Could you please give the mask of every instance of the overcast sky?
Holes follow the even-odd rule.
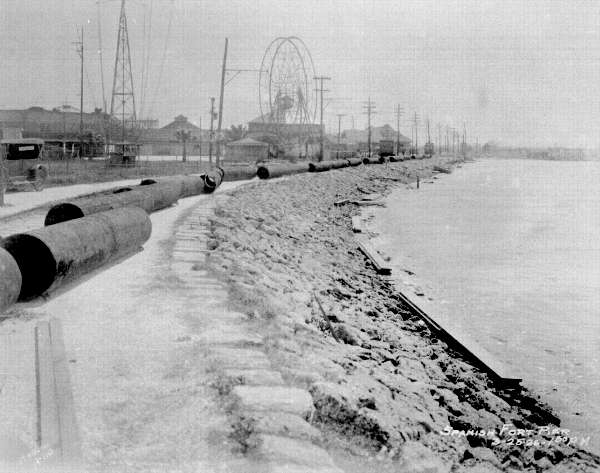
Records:
[[[438,123],[460,128],[465,121],[470,137],[522,145],[599,146],[600,133],[600,2],[571,0],[473,1],[413,1],[305,0],[301,1],[201,0],[127,0],[127,8],[138,113],[158,118],[162,126],[181,113],[197,124],[201,116],[204,128],[208,126],[209,96],[218,97],[221,65],[225,36],[230,42],[228,65],[232,68],[258,69],[266,47],[277,36],[299,36],[313,55],[316,73],[332,77],[327,86],[325,118],[329,131],[337,131],[337,113],[344,113],[342,128],[367,126],[361,103],[370,96],[377,106],[373,125],[395,124],[394,110],[397,103],[405,110],[401,130],[410,137],[407,115],[416,111],[421,118],[430,117],[434,129]],[[38,105],[51,108],[66,103],[79,106],[79,61],[73,42],[77,40],[76,28],[84,24],[86,48],[85,111],[103,106],[99,59],[99,23],[101,27],[106,95],[110,101],[120,0],[94,0],[0,0],[0,108],[17,108]],[[243,72],[226,85],[224,125],[240,124],[259,115],[258,72]],[[143,90],[141,77],[148,54],[147,87]]]

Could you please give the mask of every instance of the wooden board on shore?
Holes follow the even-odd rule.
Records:
[[[78,425],[77,425],[69,372],[68,361],[66,357],[61,322],[57,319],[51,319],[50,322],[40,322],[35,326],[37,425],[37,441],[45,461],[52,464],[59,464],[73,466],[81,462],[82,457]]]
[[[502,363],[468,336],[457,329],[452,327],[440,317],[432,315],[432,310],[428,313],[423,310],[413,297],[408,297],[406,293],[398,290],[398,295],[403,302],[431,328],[440,334],[440,338],[472,360],[474,364],[485,371],[496,381],[507,387],[516,387],[523,379],[514,374]]]
[[[357,236],[356,238],[358,245],[361,250],[371,261],[375,267],[378,274],[387,275],[391,275],[391,268],[379,254],[371,244],[366,236]]]

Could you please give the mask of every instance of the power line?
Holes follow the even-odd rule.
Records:
[[[161,84],[164,67],[166,60],[166,55],[172,27],[173,10],[173,6],[174,0],[172,0],[167,29],[162,55],[158,79],[154,93],[154,95],[152,98],[151,105],[153,106],[159,91]],[[148,112],[148,116],[152,116],[153,108],[150,108]]]
[[[103,57],[102,34],[101,23],[101,19],[100,0],[97,0],[98,32],[99,50],[100,71],[102,90],[102,96],[103,112],[106,113],[107,111],[107,105],[105,89],[105,81],[104,74]]]

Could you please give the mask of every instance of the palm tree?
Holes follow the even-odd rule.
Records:
[[[182,142],[183,147],[182,156],[182,162],[186,162],[187,155],[186,150],[186,144],[189,139],[190,139],[191,135],[191,131],[181,129],[176,132],[176,138],[181,142]]]
[[[226,139],[228,141],[236,141],[241,139],[245,137],[247,133],[247,128],[246,128],[241,124],[237,126],[233,125],[232,124],[231,128],[225,131]]]

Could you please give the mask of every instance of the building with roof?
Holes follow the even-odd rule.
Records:
[[[207,130],[202,130],[197,126],[189,121],[184,115],[178,115],[168,124],[160,128],[148,128],[140,130],[140,135],[139,140],[142,144],[142,154],[157,155],[173,155],[177,156],[182,154],[183,146],[177,132],[185,131],[190,134],[186,144],[187,154],[192,155],[206,154],[208,151],[208,145],[211,133]]]
[[[226,148],[225,161],[232,163],[247,163],[249,164],[267,160],[269,156],[269,151],[270,145],[267,143],[259,141],[249,137],[246,137],[239,140],[227,143]]]
[[[84,113],[80,116],[79,110],[69,106],[64,106],[50,110],[39,107],[31,107],[27,109],[0,110],[0,129],[12,128],[21,129],[23,137],[36,137],[44,139],[56,139],[68,137],[73,138],[79,137],[80,129],[80,118],[83,119],[83,130],[84,134],[104,135],[108,125],[118,130],[119,122],[98,108],[92,113]]]
[[[248,129],[247,136],[260,141],[264,141],[271,144],[271,152],[275,155],[282,157],[301,158],[308,156],[314,156],[320,146],[317,145],[321,132],[321,128],[320,124],[308,123],[285,123],[280,121],[271,113],[259,116],[248,122]]]
[[[341,142],[350,148],[359,146],[360,144],[368,142],[368,127],[363,130],[353,129],[344,130],[341,134]],[[371,143],[377,143],[383,140],[391,140],[395,142],[398,138],[398,132],[389,125],[387,124],[380,127],[371,127]],[[400,133],[399,140],[401,145],[407,146],[411,141],[410,139]]]

